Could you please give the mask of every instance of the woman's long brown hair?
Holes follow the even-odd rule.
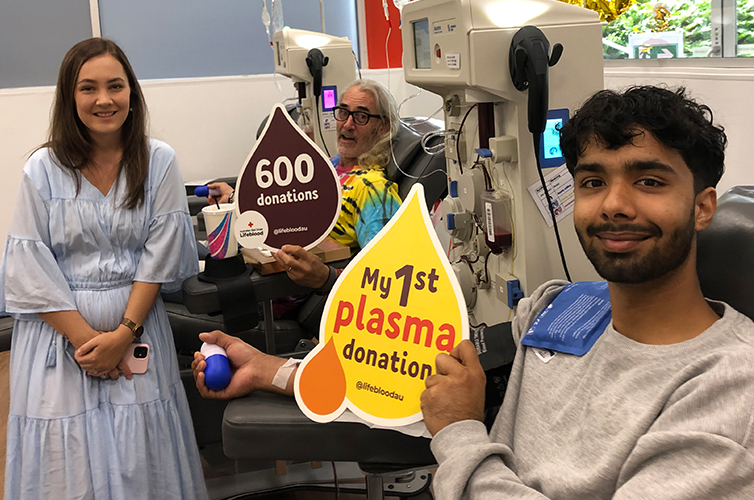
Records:
[[[127,76],[130,89],[130,111],[121,129],[121,136],[123,148],[119,171],[125,171],[127,186],[127,195],[123,204],[125,208],[132,209],[143,204],[145,196],[145,186],[149,165],[149,151],[147,134],[147,112],[144,97],[131,65],[122,50],[111,39],[93,38],[79,42],[70,49],[64,58],[59,71],[48,141],[43,147],[50,147],[60,166],[70,170],[75,180],[78,194],[81,186],[81,169],[89,163],[94,147],[88,130],[78,116],[75,99],[75,91],[78,75],[83,64],[92,58],[106,54],[110,54],[120,62]]]

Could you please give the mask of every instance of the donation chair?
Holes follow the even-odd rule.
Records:
[[[292,460],[356,460],[367,474],[367,486],[368,498],[382,498],[384,486],[381,482],[380,474],[389,470],[426,465],[435,462],[428,449],[428,440],[407,437],[390,431],[372,430],[360,424],[335,423],[319,424],[312,422],[302,414],[293,399],[271,394],[255,393],[231,402],[226,409],[223,425],[224,452],[228,457],[240,459],[277,457]],[[751,250],[754,246],[754,187],[737,187],[728,191],[720,198],[717,212],[711,226],[698,235],[698,270],[703,291],[706,297],[726,302],[749,317],[754,319],[754,304],[749,293],[754,282],[754,268]],[[381,463],[390,465],[381,468]]]

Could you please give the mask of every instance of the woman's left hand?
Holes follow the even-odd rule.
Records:
[[[122,360],[133,339],[132,331],[124,327],[120,327],[112,332],[105,332],[87,342],[75,351],[75,359],[84,370],[91,375],[106,378],[117,379],[121,371],[130,381],[131,372]]]

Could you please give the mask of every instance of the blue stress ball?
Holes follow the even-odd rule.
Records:
[[[214,197],[220,196],[221,192],[220,189],[211,189],[206,186],[197,186],[194,191],[195,196],[202,197],[206,197],[209,195],[216,196]]]
[[[224,389],[229,385],[231,378],[231,371],[228,359],[224,349],[214,344],[203,343],[200,351],[205,357],[206,366],[204,371],[205,377],[205,383],[208,388],[214,391],[220,391]]]

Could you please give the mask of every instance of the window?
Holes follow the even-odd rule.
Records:
[[[754,57],[754,0],[667,0],[663,1],[651,0],[629,0],[630,6],[619,16],[603,27],[603,51],[605,59],[664,59],[686,57]]]
[[[754,57],[754,0],[738,0],[736,12],[736,19],[737,51],[736,55],[739,57]]]
[[[80,40],[92,37],[94,24],[101,29],[101,36],[111,38],[123,48],[140,79],[203,77],[234,75],[265,74],[274,72],[273,55],[262,21],[262,3],[245,0],[210,1],[206,0],[0,0],[0,89],[48,85],[55,85],[59,66],[67,50]],[[358,54],[356,0],[327,0],[324,6],[327,34],[349,37]],[[294,28],[321,31],[320,2],[311,0],[283,0],[284,23]],[[92,19],[92,11],[99,13],[99,18]]]
[[[176,78],[257,74],[274,73],[273,53],[262,21],[262,2],[250,2],[246,0],[224,0],[220,2],[209,2],[205,0],[99,0],[102,36],[114,39],[125,51],[140,79]],[[326,26],[328,34],[349,37],[357,52],[356,13],[354,0],[329,0],[325,7]],[[320,4],[311,0],[282,0],[284,23],[294,28],[321,31]]]
[[[89,15],[89,4],[87,0],[69,0],[64,2],[47,0],[0,1],[0,88],[10,88],[55,85],[59,66],[67,50],[79,41],[92,36],[91,21]]]

